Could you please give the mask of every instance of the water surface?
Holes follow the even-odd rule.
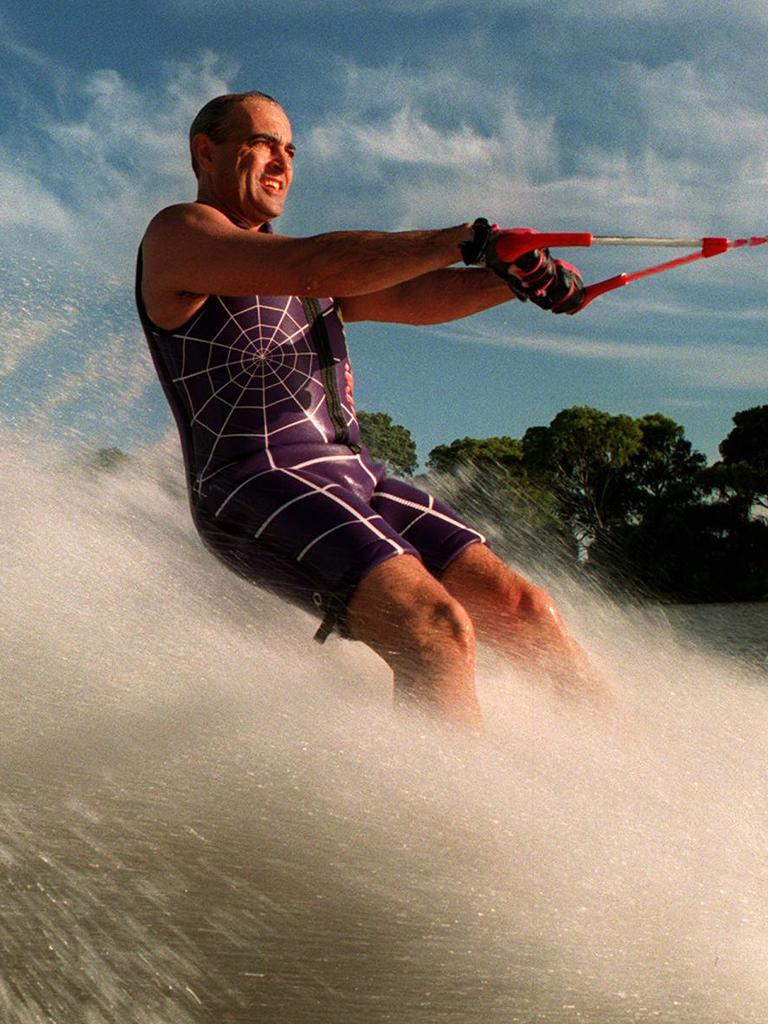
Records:
[[[231,1024],[235,1022],[449,1024],[622,1024],[641,1020],[706,1024],[764,1022],[768,1013],[768,806],[764,782],[768,743],[768,692],[759,655],[764,629],[739,642],[746,620],[764,622],[764,606],[690,610],[620,607],[555,576],[548,581],[578,635],[623,692],[621,724],[563,708],[492,657],[481,661],[480,695],[489,725],[488,742],[480,744],[423,720],[392,715],[387,671],[362,647],[332,639],[322,650],[312,643],[313,622],[231,576],[201,549],[189,525],[174,450],[156,449],[119,474],[88,476],[56,449],[32,449],[11,436],[6,441],[8,479],[2,495],[3,546],[0,839],[0,1019],[11,1024]]]

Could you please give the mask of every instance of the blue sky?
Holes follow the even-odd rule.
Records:
[[[0,413],[23,426],[125,447],[159,436],[169,423],[132,309],[133,258],[146,222],[162,205],[194,197],[185,143],[186,128],[202,102],[222,91],[257,87],[279,98],[290,115],[299,149],[293,193],[277,229],[298,235],[350,227],[386,229],[447,226],[484,215],[505,225],[614,234],[765,235],[768,231],[768,7],[763,1],[662,3],[652,0],[531,4],[508,0],[359,0],[293,0],[288,6],[238,0],[167,0],[65,4],[39,0],[33,5],[7,1],[0,12],[0,267]],[[356,324],[348,329],[360,408],[386,410],[413,431],[422,460],[433,446],[461,436],[522,435],[569,405],[585,404],[634,415],[660,410],[685,425],[692,443],[712,459],[735,411],[768,401],[765,298],[768,293],[768,246],[735,252],[616,291],[576,317],[555,317],[515,303],[454,325],[425,329]],[[591,281],[668,257],[664,250],[587,250],[563,252]]]

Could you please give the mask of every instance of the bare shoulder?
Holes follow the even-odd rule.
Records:
[[[300,253],[295,251],[292,258],[299,270],[294,269],[287,249],[299,249],[294,241],[236,221],[221,210],[201,203],[184,203],[162,209],[150,222],[142,242],[143,269],[141,286],[143,299],[150,318],[160,327],[177,326],[194,313],[209,295],[296,294],[304,272]]]
[[[155,215],[149,223],[142,241],[142,259],[143,267],[141,289],[147,313],[153,322],[164,329],[170,329],[183,322],[198,309],[207,296],[205,291],[187,287],[185,269],[197,246],[210,236],[236,230],[226,216],[212,207],[197,203],[183,203],[167,207]]]
[[[233,231],[237,230],[227,216],[213,207],[199,203],[189,202],[169,206],[158,212],[151,220],[144,235],[144,245],[154,249],[169,244],[175,244],[182,240],[189,240],[196,232],[204,235],[212,232]]]

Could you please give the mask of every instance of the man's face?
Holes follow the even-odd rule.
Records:
[[[259,225],[272,219],[282,213],[293,175],[292,164],[294,149],[291,139],[291,125],[282,109],[277,105],[265,100],[246,100],[236,106],[231,114],[227,141],[220,143],[211,143],[210,149],[212,164],[210,175],[216,199],[223,203],[231,212],[239,214],[250,224]]]

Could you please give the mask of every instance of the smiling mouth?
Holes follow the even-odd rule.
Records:
[[[279,192],[283,190],[283,185],[281,181],[277,179],[269,177],[263,177],[260,181],[261,184],[266,190],[274,192]]]

